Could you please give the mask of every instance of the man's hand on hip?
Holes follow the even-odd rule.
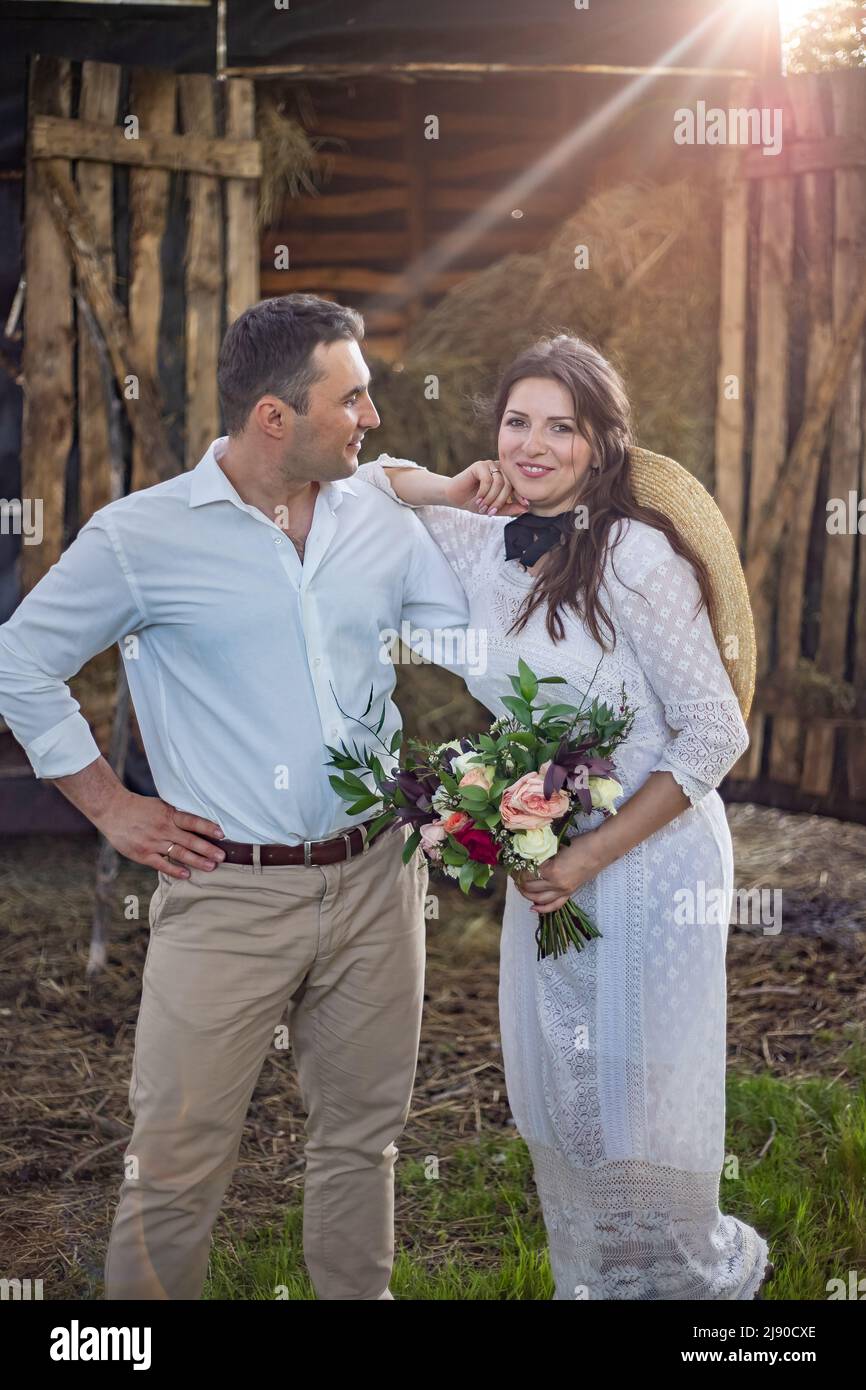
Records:
[[[124,790],[124,795],[113,803],[111,813],[98,827],[117,851],[132,860],[161,871],[172,877],[188,878],[190,868],[213,870],[225,857],[225,851],[200,836],[224,837],[220,827],[213,822],[190,813],[181,811],[158,798],[138,795]]]
[[[126,789],[102,756],[78,772],[53,780],[60,791],[89,818],[115,849],[126,857],[177,878],[188,877],[190,869],[212,869],[225,858],[224,851],[200,836],[224,837],[219,825],[197,815],[179,810],[156,797],[141,796]]]

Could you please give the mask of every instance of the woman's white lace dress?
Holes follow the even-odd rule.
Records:
[[[556,960],[536,961],[536,915],[509,880],[501,941],[500,1018],[507,1091],[514,1120],[531,1153],[549,1241],[557,1299],[664,1300],[736,1300],[753,1298],[768,1259],[767,1243],[751,1226],[719,1211],[719,1186],[725,1151],[726,978],[727,912],[700,911],[724,889],[727,905],[734,890],[731,834],[716,786],[748,745],[748,735],[705,610],[694,617],[699,590],[691,567],[673,551],[664,534],[643,523],[629,520],[606,568],[602,597],[616,627],[616,650],[603,656],[592,690],[617,705],[623,681],[637,715],[631,734],[616,754],[617,776],[629,798],[657,768],[671,771],[692,806],[572,895],[602,931],[602,938]],[[496,716],[507,714],[500,697],[512,693],[508,678],[522,657],[539,676],[561,675],[568,684],[548,687],[552,701],[579,701],[603,653],[576,615],[564,613],[566,639],[555,645],[545,631],[543,606],[517,636],[507,633],[533,580],[516,560],[505,561],[502,533],[506,521],[443,507],[415,509],[466,588],[476,641],[486,638],[486,670],[464,677],[472,694]],[[386,469],[379,460],[360,467],[359,478],[390,492]],[[601,812],[592,812],[586,828],[599,824]],[[684,911],[691,890],[696,912]]]

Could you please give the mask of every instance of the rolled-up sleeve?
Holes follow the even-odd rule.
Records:
[[[27,755],[37,778],[54,778],[78,773],[101,755],[97,743],[66,682],[91,658],[145,623],[141,602],[111,523],[96,513],[58,560],[19,605],[12,617],[0,629],[0,713]]]
[[[749,745],[749,736],[740,707],[720,654],[705,606],[697,612],[701,592],[691,563],[671,550],[669,557],[656,564],[634,586],[636,593],[623,590],[618,602],[618,617],[648,682],[664,708],[665,720],[672,734],[653,771],[669,770],[694,806],[718,786]]]

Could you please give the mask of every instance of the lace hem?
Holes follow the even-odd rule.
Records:
[[[718,1206],[719,1173],[694,1173],[640,1160],[621,1160],[583,1169],[570,1165],[558,1152],[537,1144],[530,1144],[536,1180],[548,1233],[557,1300],[751,1300],[761,1282],[768,1257],[767,1241],[744,1222],[721,1213]]]
[[[671,771],[693,804],[717,786],[749,745],[749,739],[738,701],[733,697],[671,702],[665,704],[665,717],[671,728],[679,731],[661,760],[660,766]]]
[[[687,771],[664,757],[652,771],[667,771],[671,773],[684,793],[688,797],[692,807],[696,807],[713,788],[702,782]]]

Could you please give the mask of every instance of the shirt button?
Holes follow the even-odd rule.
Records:
[[[316,656],[314,660],[314,666],[319,667],[321,664],[321,657]]]
[[[283,543],[283,538],[281,537],[274,537],[274,544],[279,545]]]

